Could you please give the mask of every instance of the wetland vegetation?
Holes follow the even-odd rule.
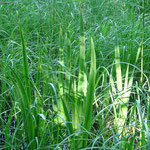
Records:
[[[85,150],[89,149],[94,150],[131,150],[133,149],[150,150],[150,55],[150,4],[149,0],[58,0],[15,0],[1,0],[0,3],[0,149],[17,150],[21,149],[38,150],[50,149],[59,150]]]

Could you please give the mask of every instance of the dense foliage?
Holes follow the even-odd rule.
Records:
[[[2,0],[0,2],[0,107],[0,149],[27,149],[31,150],[38,149],[69,149],[73,150],[84,149],[108,149],[129,150],[133,149],[150,150],[150,85],[149,81],[150,77],[150,18],[150,0],[66,0],[26,0],[22,1]]]

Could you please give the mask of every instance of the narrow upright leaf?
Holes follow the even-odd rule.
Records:
[[[116,46],[115,49],[115,55],[116,69],[116,73],[117,83],[117,87],[119,91],[122,91],[122,77],[121,70],[120,57],[120,51],[119,46]]]
[[[94,47],[93,39],[91,37],[91,65],[90,70],[89,81],[87,93],[86,100],[85,116],[84,124],[84,128],[88,131],[90,131],[91,126],[92,122],[92,115],[93,105],[94,97],[95,85],[96,69],[96,57]],[[86,133],[84,137],[85,138],[83,142],[83,147],[86,148],[87,146],[87,142],[88,134]]]
[[[23,32],[21,25],[20,26],[21,38],[22,44],[22,48],[23,62],[24,67],[23,68],[25,80],[25,84],[27,91],[27,95],[29,99],[30,102],[31,96],[30,82],[29,75],[28,63],[27,56],[26,48],[25,44]]]

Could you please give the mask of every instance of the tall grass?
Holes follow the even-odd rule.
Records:
[[[150,91],[149,76],[150,72],[149,67],[149,37],[150,33],[149,24],[149,0],[130,1],[124,0],[120,1],[102,0],[70,0],[66,1],[62,0],[54,1],[56,0],[34,1],[26,0],[22,2],[1,0],[0,4],[0,14],[1,19],[0,30],[0,130],[0,149],[95,149],[150,149],[150,139],[149,135],[150,125]]]
[[[29,149],[35,149],[35,132],[34,121],[31,113],[31,103],[32,105],[31,98],[31,87],[29,75],[28,63],[27,58],[27,54],[25,44],[22,28],[20,27],[21,36],[22,46],[23,64],[23,68],[24,74],[23,74],[25,79],[25,83],[22,82],[20,78],[12,68],[12,71],[13,75],[16,80],[14,82],[16,89],[17,94],[18,92],[18,98],[21,97],[20,106],[22,114],[22,118],[23,118],[25,132],[27,136],[27,141],[29,145],[28,146]]]
[[[92,124],[92,119],[93,103],[94,99],[95,85],[96,69],[96,59],[94,45],[93,39],[91,37],[91,64],[89,78],[89,82],[87,92],[86,100],[85,113],[84,128],[89,132],[91,128]],[[86,140],[88,137],[88,135],[87,132],[85,138],[84,136],[85,140],[83,142],[83,147],[85,147],[86,149],[87,145],[87,140]]]
[[[132,69],[131,75],[129,75],[129,64],[127,64],[127,66],[124,77],[124,85],[123,82],[122,73],[124,68],[121,67],[120,53],[119,46],[116,46],[115,51],[115,62],[116,80],[116,87],[118,88],[115,88],[115,83],[113,79],[112,74],[110,75],[110,79],[112,90],[114,97],[116,97],[116,101],[112,100],[114,104],[115,103],[116,103],[116,107],[114,107],[114,111],[116,115],[115,116],[115,122],[116,126],[120,127],[121,128],[123,127],[127,117],[128,113],[128,108],[129,100],[133,85],[133,81],[134,77],[135,68]],[[137,52],[135,63],[135,65],[136,65],[139,58],[140,52],[141,52],[141,48],[139,48]],[[122,128],[121,130],[117,130],[121,133],[122,132]]]

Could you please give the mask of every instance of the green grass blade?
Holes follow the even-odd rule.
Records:
[[[59,89],[60,97],[62,97],[64,93],[64,74],[62,73],[63,71],[64,60],[63,55],[64,51],[63,50],[63,42],[62,31],[62,27],[60,26],[59,41],[59,64],[60,62],[59,69],[60,73],[59,74],[59,79],[58,83],[59,85]],[[63,105],[61,99],[58,99],[57,104],[57,111],[59,115],[65,119],[65,115],[63,109]],[[58,117],[58,122],[62,122],[63,121],[59,118]]]
[[[129,71],[129,63],[127,66],[125,78],[124,87],[125,92],[126,91],[128,87],[128,83]]]
[[[117,89],[120,91],[122,91],[122,75],[121,70],[120,57],[120,50],[118,44],[115,48],[115,57],[116,67],[116,71],[117,85]]]
[[[22,114],[24,126],[24,129],[27,137],[28,145],[32,140],[36,140],[34,139],[35,137],[35,133],[33,120],[31,112],[30,105],[29,97],[28,97],[24,86],[21,79],[20,78],[15,72],[14,70],[10,68],[13,74],[14,78],[15,80],[16,78],[16,82],[14,79],[13,82],[16,88],[16,92],[18,93],[18,99],[20,100],[19,102]],[[33,141],[30,146],[29,149],[35,149],[36,145],[35,147],[35,141]],[[21,98],[21,99],[19,98],[20,96]]]
[[[70,79],[71,65],[71,50],[70,39],[70,35],[68,30],[67,35],[67,48],[66,63],[66,75],[65,73],[66,87],[65,88],[67,91],[71,89],[70,84]]]
[[[62,101],[64,112],[66,120],[65,123],[68,129],[71,136],[70,140],[71,140],[74,142],[70,142],[70,148],[73,150],[77,149],[79,147],[75,147],[75,142],[73,134],[73,126],[71,118],[66,105],[63,99],[61,99]]]
[[[29,103],[31,100],[31,90],[30,86],[31,88],[30,84],[29,73],[28,65],[27,54],[25,44],[23,32],[21,25],[20,26],[21,38],[22,44],[22,48],[23,62],[24,67],[23,68],[25,80],[25,84],[27,91],[27,95],[29,99]]]
[[[87,93],[86,102],[85,113],[84,128],[88,131],[90,131],[91,126],[92,122],[92,115],[93,105],[94,97],[95,85],[96,69],[96,57],[95,52],[93,39],[91,37],[91,65],[90,69],[89,82]],[[86,148],[87,146],[87,142],[88,134],[86,133],[84,137],[85,138],[83,142],[83,147]]]
[[[142,42],[141,55],[141,77],[140,81],[142,84],[143,78],[143,73],[144,67],[143,69],[144,63],[144,58],[143,60],[144,54],[144,45],[145,31],[144,32],[145,24],[145,3],[144,5],[145,1],[143,0],[142,3],[143,10],[142,21]]]
[[[11,132],[11,122],[13,118],[14,105],[13,105],[10,111],[9,117],[7,123],[5,131],[5,146],[8,147],[9,147],[9,144],[8,144],[11,137],[10,130]]]
[[[38,65],[37,70],[36,83],[37,89],[41,88],[40,87],[40,80],[41,76],[42,64],[42,50],[41,43],[38,44],[40,44],[39,51],[40,51],[39,54]]]
[[[145,146],[145,126],[144,121],[142,116],[142,112],[140,104],[140,101],[138,100],[136,100],[136,102],[138,110],[139,117],[140,123],[142,127],[142,131],[143,130],[141,134],[141,146]],[[137,91],[139,95],[139,90],[137,87]],[[146,148],[141,148],[141,150],[144,150]],[[138,99],[139,99],[139,98],[138,97]]]
[[[80,58],[79,63],[79,77],[78,86],[78,90],[80,93],[85,95],[86,94],[85,91],[86,86],[87,78],[85,70],[85,65],[86,67],[85,62],[85,38],[84,34],[83,21],[82,10],[80,13],[80,56],[79,60]]]
[[[73,127],[71,121],[70,115],[68,111],[67,107],[63,99],[61,99],[62,101],[64,111],[66,118],[66,126],[68,127],[70,134],[73,134]]]
[[[85,39],[83,25],[83,20],[82,11],[80,11],[80,50],[79,65],[79,72],[78,87],[78,93],[80,96],[80,98],[76,99],[75,104],[75,111],[76,123],[79,124],[81,123],[81,118],[83,115],[83,111],[84,103],[83,105],[85,98],[86,90],[87,78],[85,70]]]

